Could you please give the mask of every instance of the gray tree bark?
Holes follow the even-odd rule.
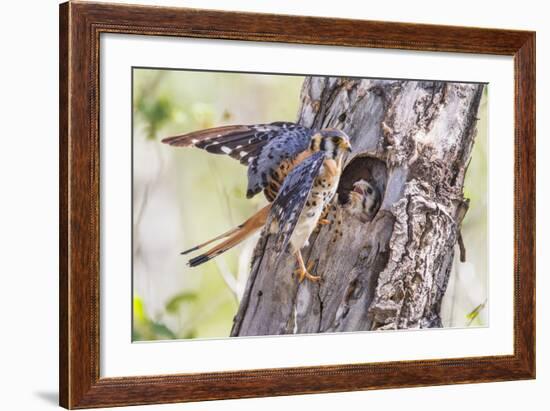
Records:
[[[441,327],[440,310],[460,234],[460,225],[469,205],[463,194],[463,183],[476,133],[476,117],[484,85],[426,81],[376,80],[313,77],[304,80],[298,123],[314,128],[335,127],[344,130],[352,139],[353,151],[346,161],[338,192],[340,201],[345,201],[354,182],[362,178],[374,183],[382,195],[381,207],[371,222],[363,223],[344,212],[340,235],[334,227],[324,226],[310,238],[310,246],[303,251],[304,260],[316,262],[312,272],[323,279],[322,283],[298,282],[292,274],[295,269],[295,259],[289,253],[276,264],[277,256],[272,250],[272,238],[264,231],[256,247],[246,288],[232,328],[231,336],[266,335],[413,328]]]

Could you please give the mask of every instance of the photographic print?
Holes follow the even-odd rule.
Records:
[[[535,234],[536,228],[535,33],[531,31],[80,2],[60,4],[59,255],[59,403],[66,408],[105,407],[517,380],[535,378]]]
[[[139,341],[446,328],[488,327],[487,240],[487,84],[446,81],[204,71],[134,67],[132,71],[132,211],[133,341]]]

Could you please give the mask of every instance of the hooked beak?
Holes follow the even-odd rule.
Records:
[[[345,147],[348,152],[352,152],[352,147],[350,143],[348,142],[347,141]]]

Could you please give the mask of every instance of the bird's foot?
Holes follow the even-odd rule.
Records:
[[[329,220],[325,218],[321,219],[320,219],[318,223],[320,225],[325,225],[330,224],[330,220]]]
[[[309,261],[307,267],[300,267],[294,271],[294,274],[298,276],[298,279],[300,283],[306,278],[311,281],[314,282],[318,282],[322,279],[320,278],[322,277],[313,275],[309,272],[313,267],[315,262],[311,261]]]

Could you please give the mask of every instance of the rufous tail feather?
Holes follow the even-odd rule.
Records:
[[[206,252],[189,260],[187,264],[191,267],[194,267],[204,263],[232,248],[242,242],[264,226],[270,211],[271,204],[268,204],[243,223],[236,227],[210,240],[183,252],[180,254],[185,254],[199,249],[220,239],[227,238],[227,239]]]

